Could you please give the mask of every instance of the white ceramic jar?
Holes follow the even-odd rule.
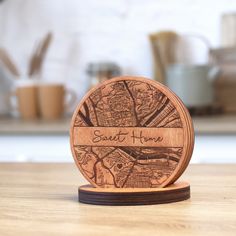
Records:
[[[167,86],[172,90],[180,97],[187,107],[203,107],[211,105],[214,103],[215,97],[213,85],[214,80],[218,77],[220,71],[218,67],[216,67],[209,65],[194,65],[172,64],[167,69]]]

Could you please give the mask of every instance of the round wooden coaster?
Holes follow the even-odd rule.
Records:
[[[178,97],[165,86],[155,81],[138,77],[119,77],[104,82],[88,92],[78,106],[73,116],[71,126],[71,147],[74,159],[79,169],[89,182],[94,186],[102,188],[149,188],[164,187],[176,181],[186,168],[190,160],[192,153],[194,141],[194,133],[191,119],[186,108]]]
[[[195,137],[194,137],[193,123],[187,108],[184,105],[179,97],[177,97],[181,104],[181,109],[183,109],[183,112],[186,117],[186,121],[190,124],[187,125],[188,131],[191,134],[193,133],[193,135],[190,135],[189,136],[189,142],[193,144],[193,145],[189,145],[188,148],[189,148],[187,152],[190,157],[191,157],[193,152],[194,144]],[[183,165],[170,183],[171,184],[175,182],[182,174],[187,167],[189,163],[191,158],[185,158],[185,163],[184,161]]]
[[[79,202],[83,203],[99,205],[147,205],[169,203],[176,202],[186,200],[190,198],[190,185],[185,182],[179,182],[164,188],[114,188],[96,188],[90,185],[84,185],[79,188]]]

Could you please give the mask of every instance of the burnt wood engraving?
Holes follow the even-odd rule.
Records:
[[[165,136],[157,132],[160,130],[168,136],[174,134],[183,139],[182,134],[183,122],[179,113],[172,101],[162,92],[157,87],[143,80],[124,80],[126,79],[103,84],[87,96],[76,113],[72,129],[74,133],[73,137],[76,137],[76,130],[82,129],[79,136],[83,145],[74,141],[72,146],[75,160],[79,168],[84,175],[94,186],[99,187],[134,188],[153,188],[158,187],[165,181],[166,181],[175,170],[183,154],[183,141],[174,142],[165,140]],[[152,134],[156,132],[157,135],[147,136],[148,133]],[[90,145],[86,144],[88,139],[90,139]],[[163,144],[164,141],[170,145]]]

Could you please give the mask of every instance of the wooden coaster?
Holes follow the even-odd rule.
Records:
[[[83,175],[94,186],[100,188],[151,188],[164,187],[176,181],[186,168],[190,160],[192,154],[194,142],[194,133],[191,119],[187,110],[179,98],[165,86],[155,81],[144,78],[136,77],[119,77],[104,82],[88,92],[78,106],[73,116],[71,126],[71,148],[75,162]]]
[[[147,205],[169,203],[176,202],[186,200],[190,198],[190,185],[185,182],[179,182],[164,188],[103,188],[96,188],[90,185],[84,185],[79,188],[79,202],[88,204],[103,205]]]
[[[187,108],[184,105],[179,97],[177,97],[181,104],[181,109],[185,112],[183,112],[186,117],[186,121],[188,122],[187,128],[189,133],[194,135],[189,135],[189,142],[193,144],[188,146],[189,150],[186,152],[190,154],[190,158],[185,158],[185,162],[184,162],[182,167],[174,177],[170,183],[171,184],[173,184],[183,173],[187,167],[190,161],[192,154],[194,146],[194,140],[195,140],[193,127],[193,123]]]

